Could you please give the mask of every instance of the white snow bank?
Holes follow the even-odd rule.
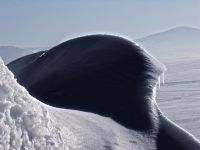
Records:
[[[156,139],[157,131],[140,132],[127,129],[109,118],[104,117],[91,113],[72,110],[67,110],[51,107],[42,103],[29,95],[25,88],[19,85],[14,78],[13,74],[6,67],[0,58],[0,150],[72,150],[107,150],[111,149],[120,150],[132,150],[134,149],[147,150],[145,149],[154,150],[156,146]]]
[[[0,58],[0,150],[31,150],[36,149],[45,150],[66,149],[61,137],[59,129],[53,127],[53,124],[48,112],[44,105],[43,105],[38,101],[29,95],[28,93],[22,86],[18,85],[12,74],[3,63]]]

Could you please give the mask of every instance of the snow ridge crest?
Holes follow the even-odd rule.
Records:
[[[60,133],[60,129],[56,128],[53,128],[52,123],[53,125],[53,120],[50,119],[49,114],[44,104],[43,104],[29,95],[25,88],[19,85],[14,78],[14,76],[8,69],[4,64],[0,57],[0,136],[1,134],[0,141],[0,150],[32,150],[37,149],[44,150],[48,150],[67,149],[64,144]]]

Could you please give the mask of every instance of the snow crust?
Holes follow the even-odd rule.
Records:
[[[44,104],[29,95],[25,88],[24,88],[17,83],[13,75],[4,64],[0,58],[0,150],[95,150],[109,150],[113,149],[118,150],[145,150],[147,149],[152,150],[156,149],[156,138],[158,129],[153,129],[145,132],[141,132],[128,129],[120,125],[111,119],[109,118],[100,116],[96,114],[72,110],[55,108]]]
[[[53,124],[48,112],[44,105],[29,95],[27,91],[21,86],[17,84],[12,73],[4,65],[2,60],[0,60],[0,150],[32,150],[36,149],[47,150],[66,149],[61,137],[59,129],[53,127]]]

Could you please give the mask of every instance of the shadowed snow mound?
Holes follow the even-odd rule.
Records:
[[[45,52],[41,52],[24,57],[9,64],[8,66],[14,74],[20,84],[26,87],[30,94],[45,103],[53,106],[65,108],[74,109],[91,112],[110,117],[129,128],[143,130],[151,128],[155,122],[151,117],[157,114],[154,104],[150,104],[153,93],[153,89],[156,85],[159,77],[164,71],[164,66],[144,50],[134,43],[126,39],[120,37],[108,35],[92,35],[90,36],[81,37],[67,41]]]
[[[109,35],[91,35],[73,39],[65,42],[47,51],[36,53],[19,59],[7,65],[14,74],[20,84],[27,88],[30,94],[47,104],[58,107],[90,112],[98,114],[91,118],[87,114],[82,112],[70,111],[73,117],[66,113],[61,112],[53,113],[56,118],[60,118],[57,113],[63,114],[60,119],[55,122],[63,122],[73,134],[73,137],[83,138],[84,144],[77,144],[84,149],[93,149],[97,147],[101,149],[157,149],[161,150],[170,149],[192,150],[200,149],[199,142],[187,132],[180,128],[163,116],[156,103],[156,85],[159,84],[159,80],[165,69],[164,66],[147,52],[132,41],[120,37]],[[73,132],[75,131],[70,128],[78,124],[82,134]],[[72,119],[71,126],[66,123],[66,115],[68,119]],[[91,136],[97,137],[91,144]],[[53,112],[60,109],[54,109],[48,112]],[[67,129],[63,129],[61,130],[65,133]],[[106,126],[100,123],[103,122]],[[100,117],[103,116],[110,118]],[[86,122],[90,122],[88,125]]]
[[[6,67],[0,59],[0,150],[76,150],[102,150],[110,149],[129,150],[136,149],[144,150],[148,149],[153,150],[156,146],[156,140],[155,142],[156,131],[154,135],[154,130],[151,131],[152,135],[147,132],[139,132],[127,129],[113,121],[112,119],[99,116],[95,114],[77,111],[54,108],[44,104],[29,95],[25,88],[19,85],[14,78],[13,74]]]

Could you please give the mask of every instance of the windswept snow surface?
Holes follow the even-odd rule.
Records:
[[[193,59],[187,60],[189,59],[185,60],[177,60],[172,62],[166,63],[167,69],[166,73],[165,74],[165,84],[161,85],[161,88],[158,90],[157,95],[157,101],[159,106],[166,116],[185,129],[191,133],[199,139],[200,139],[200,75],[200,59]]]
[[[194,135],[200,140],[200,43],[200,30],[195,28],[185,27],[178,27],[166,31],[155,34],[136,40],[142,46],[147,49],[155,56],[165,64],[167,68],[165,75],[165,84],[161,85],[161,88],[158,90],[157,101],[161,109],[165,114],[169,118],[175,122],[182,127],[183,127]]]
[[[148,149],[151,150],[155,149],[156,145],[155,136],[150,137],[149,133],[139,132],[127,129],[118,124],[109,118],[90,113],[54,108],[44,104],[30,96],[26,89],[19,85],[14,78],[13,75],[7,68],[0,59],[0,150],[33,150],[37,149],[44,150],[108,150],[114,149],[119,150],[138,150],[136,149],[144,150]]]

